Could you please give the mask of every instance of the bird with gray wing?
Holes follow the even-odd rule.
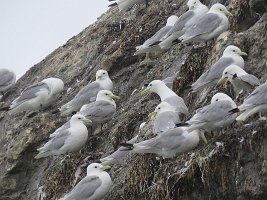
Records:
[[[160,48],[165,50],[169,49],[175,40],[176,40],[185,33],[186,28],[192,25],[197,20],[202,17],[202,16],[208,12],[208,8],[198,0],[190,0],[186,3],[189,8],[190,9],[179,17],[179,18],[167,33],[159,40],[161,41],[159,44]]]
[[[217,85],[219,85],[225,82],[230,81],[230,82],[233,87],[235,94],[236,98],[243,90],[250,90],[260,85],[260,82],[258,78],[253,75],[249,74],[244,70],[238,66],[236,65],[231,65],[226,68],[223,71],[221,79],[218,81]]]
[[[40,152],[34,157],[37,159],[53,155],[59,155],[77,151],[81,149],[85,144],[87,140],[88,136],[88,132],[85,123],[91,123],[91,120],[87,119],[87,118],[80,114],[76,114],[71,117],[70,123],[70,127],[62,130],[56,134],[54,134],[46,144],[42,147],[38,149],[36,149]]]
[[[31,85],[27,87],[22,91],[20,96],[15,99],[11,104],[10,106],[2,108],[0,110],[9,110],[10,115],[25,111],[38,111],[45,108],[49,106],[56,101],[56,99],[59,93],[63,90],[64,84],[62,80],[58,78],[47,78],[40,82]]]
[[[237,108],[239,109],[235,109],[234,112],[239,112],[239,111],[243,112],[235,119],[238,121],[244,121],[248,118],[256,113],[260,113],[260,119],[265,119],[261,117],[261,112],[266,112],[267,110],[267,81],[263,84],[262,84],[254,89],[250,95],[244,99],[243,103]]]
[[[176,127],[176,123],[177,124],[181,122],[178,114],[170,104],[166,102],[162,102],[155,108],[154,112],[153,112],[149,114],[149,118],[153,118],[155,117],[153,125],[153,133],[158,135],[168,130]]]
[[[138,153],[142,154],[147,153],[154,153],[165,158],[170,158],[175,156],[179,154],[185,153],[193,149],[198,146],[199,142],[200,133],[198,130],[190,132],[187,131],[187,127],[176,127],[178,128],[170,129],[160,134],[155,137],[138,143],[132,144],[125,143],[121,144],[122,146],[126,147],[134,153]]]
[[[229,125],[234,122],[238,114],[230,112],[232,111],[232,110],[237,108],[237,106],[235,102],[227,95],[223,93],[217,93],[212,97],[211,102],[212,103],[202,108],[198,109],[197,113],[188,121],[186,122],[190,125],[188,129],[189,133],[191,131],[202,129],[209,132],[210,131],[211,131],[225,127]]]
[[[157,43],[161,40],[161,39],[173,26],[178,19],[178,17],[174,15],[170,15],[172,16],[168,17],[166,25],[164,26],[159,30],[151,37],[145,41],[142,45],[136,47],[136,51],[134,55],[138,55],[144,53],[154,52],[158,52],[162,51],[162,50]]]
[[[160,96],[161,102],[166,102],[170,104],[170,105],[175,108],[173,109],[179,113],[188,114],[188,109],[183,99],[180,97],[174,92],[169,88],[166,85],[163,81],[159,80],[153,80],[153,81],[149,83],[147,87],[141,92],[141,95],[145,95],[149,93],[154,92],[158,94]]]
[[[104,170],[110,169],[110,166],[106,165],[104,166],[98,163],[91,163],[87,168],[87,175],[67,194],[62,198],[59,200],[100,200],[104,198],[104,197],[112,186],[112,181],[109,174]]]
[[[96,73],[96,81],[90,83],[86,86],[81,89],[72,100],[65,104],[59,109],[61,113],[62,116],[68,115],[74,112],[75,112],[79,111],[82,106],[86,104],[88,104],[95,101],[96,99],[97,93],[101,90],[110,90],[110,92],[113,88],[113,84],[109,77],[108,72],[105,70],[98,70]]]
[[[232,16],[232,15],[227,9],[225,6],[219,3],[217,3],[213,5],[212,6],[207,13],[203,15],[194,23],[190,26],[187,27],[184,34],[178,38],[181,42],[186,43],[193,41],[207,41],[212,39],[218,36],[222,33],[228,29],[229,23],[227,16]]]
[[[124,12],[128,11],[135,5],[141,4],[145,3],[147,7],[148,5],[148,0],[108,0],[111,1],[116,1],[116,2],[109,5],[109,7],[118,6],[118,7],[120,11],[120,12]]]
[[[225,49],[221,58],[215,63],[195,81],[192,85],[192,89],[195,91],[201,90],[207,87],[215,86],[219,79],[220,79],[225,68],[233,64],[237,65],[242,68],[244,67],[244,59],[241,57],[248,55],[244,52],[243,52],[237,47],[233,45],[228,45]]]
[[[116,112],[116,104],[114,100],[118,100],[119,98],[118,96],[114,95],[111,91],[105,90],[100,90],[97,95],[96,100],[96,101],[89,104],[87,104],[83,105],[79,112],[80,113],[85,116],[89,118],[92,122],[94,124],[104,123],[112,119],[112,118]]]
[[[15,73],[11,70],[6,69],[2,68],[0,70],[0,92],[3,96],[4,94],[4,93],[8,91],[9,89],[13,87],[16,81],[16,77]]]

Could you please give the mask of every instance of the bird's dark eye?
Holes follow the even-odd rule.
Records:
[[[105,72],[101,73],[104,75],[105,75]]]
[[[218,99],[215,100],[218,101]]]
[[[94,167],[97,168],[97,166]]]
[[[227,72],[224,73],[227,74]]]
[[[233,52],[236,52],[236,50],[233,50]]]
[[[77,119],[82,119],[80,118],[79,118]]]
[[[107,93],[104,95],[109,95]]]
[[[150,88],[152,85],[153,84],[149,84]]]
[[[161,107],[157,108],[160,109],[160,108]]]

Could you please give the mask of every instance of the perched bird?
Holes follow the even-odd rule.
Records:
[[[186,28],[191,26],[197,20],[202,17],[202,16],[208,12],[208,8],[198,0],[190,0],[187,3],[188,8],[189,6],[189,10],[180,16],[179,18],[167,33],[167,34],[159,40],[161,41],[159,44],[160,48],[165,50],[169,49],[175,40],[176,40],[185,33]]]
[[[62,198],[59,200],[99,200],[104,198],[104,197],[112,186],[112,181],[109,174],[104,171],[111,168],[108,165],[104,166],[98,163],[91,163],[87,168],[87,176],[82,179],[71,191],[71,192],[67,194]]]
[[[21,93],[21,95],[14,100],[9,107],[5,107],[1,109],[0,110],[9,110],[10,115],[25,111],[37,111],[41,109],[43,109],[47,107],[56,101],[57,95],[63,90],[64,84],[62,80],[58,78],[47,78],[42,81],[29,86],[24,89]]]
[[[120,11],[120,12],[124,12],[128,11],[136,4],[140,4],[145,3],[147,7],[148,5],[148,0],[116,0],[118,1],[114,0],[108,0],[111,1],[116,1],[116,2],[109,5],[109,7],[116,6],[118,5],[118,7]]]
[[[218,81],[221,77],[224,70],[224,69],[233,64],[237,65],[242,68],[244,67],[244,61],[242,57],[248,55],[244,52],[243,52],[237,47],[233,45],[228,45],[225,49],[221,58],[215,63],[204,73],[192,84],[192,88],[194,91],[201,90],[206,87],[215,86]]]
[[[180,97],[174,92],[169,88],[167,87],[163,81],[159,80],[155,80],[151,82],[150,82],[146,88],[141,92],[141,95],[145,95],[151,92],[155,92],[156,93],[160,96],[161,102],[166,102],[170,104],[178,113],[188,114],[188,109],[186,105],[185,104],[184,100]]]
[[[230,81],[231,85],[232,84],[235,94],[235,96],[238,96],[242,90],[250,90],[254,88],[255,87],[260,85],[260,82],[258,78],[253,75],[249,74],[244,70],[238,66],[233,64],[224,69],[221,79],[218,81],[217,85],[219,85],[225,82]]]
[[[96,101],[89,104],[87,104],[83,105],[79,112],[80,113],[85,116],[89,118],[92,122],[94,124],[104,123],[112,119],[116,111],[116,104],[114,100],[118,100],[119,98],[118,96],[114,95],[111,91],[105,90],[100,90],[97,95],[96,100]]]
[[[249,96],[245,98],[243,103],[236,109],[233,111],[237,112],[239,111],[243,112],[235,119],[238,121],[245,121],[247,118],[256,113],[266,112],[267,110],[267,81],[263,84],[262,84],[255,89]]]
[[[178,127],[176,128],[167,130],[161,134],[160,134],[155,137],[138,143],[132,144],[125,143],[121,144],[122,146],[126,147],[134,153],[154,153],[165,158],[170,158],[183,153],[187,152],[195,148],[199,143],[199,131],[188,132],[186,127]]]
[[[212,6],[207,13],[200,17],[194,24],[189,27],[187,27],[185,33],[181,36],[178,39],[184,43],[186,42],[197,41],[207,41],[212,39],[216,37],[228,29],[229,23],[228,18],[225,16],[232,16],[232,15],[227,9],[225,6],[219,3],[217,3],[213,5]]]
[[[176,127],[176,123],[177,124],[181,122],[178,114],[170,104],[166,102],[162,102],[155,108],[154,112],[150,113],[149,116],[150,118],[155,117],[154,121],[153,132],[155,134],[160,134],[168,130]]]
[[[1,68],[3,69],[0,69],[0,94],[4,95],[4,93],[14,86],[14,85],[16,81],[16,77],[15,73],[11,70],[5,69]]]
[[[59,155],[77,151],[81,149],[85,144],[87,140],[88,136],[88,132],[86,127],[84,123],[91,123],[91,120],[87,119],[87,118],[80,114],[76,114],[71,117],[70,123],[70,127],[63,130],[52,136],[50,136],[50,140],[42,147],[38,149],[36,149],[40,152],[34,157],[37,159],[53,155]]]
[[[80,109],[83,105],[88,104],[95,101],[96,99],[97,93],[101,90],[110,90],[110,92],[113,88],[113,84],[109,77],[108,72],[104,70],[98,70],[96,73],[96,81],[90,83],[86,86],[81,89],[73,99],[64,105],[59,109],[61,113],[62,116],[67,115],[80,110]]]
[[[230,111],[238,107],[237,106],[235,102],[227,95],[223,93],[217,93],[212,97],[211,102],[211,104],[199,109],[195,115],[188,121],[186,122],[190,125],[188,129],[189,132],[194,130],[203,129],[207,131],[211,131],[222,128],[229,125],[233,122],[234,122],[237,116],[236,112],[235,114]]]
[[[166,25],[164,26],[158,31],[150,38],[145,41],[142,45],[136,47],[136,51],[134,55],[138,55],[143,53],[154,52],[161,51],[161,49],[158,44],[155,44],[160,41],[163,36],[170,30],[178,19],[178,17],[174,15],[170,15],[172,16],[168,17]]]

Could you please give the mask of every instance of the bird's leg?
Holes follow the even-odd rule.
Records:
[[[264,121],[266,121],[266,117],[263,117],[260,111],[259,113],[259,120]]]
[[[66,158],[71,158],[71,157],[68,153],[60,162],[61,166],[62,165]]]

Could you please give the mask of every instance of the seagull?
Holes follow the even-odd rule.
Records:
[[[256,113],[259,113],[267,111],[267,80],[265,83],[255,88],[255,89],[249,96],[245,98],[243,103],[235,110],[235,112],[239,112],[239,111],[243,112],[235,119],[238,121],[244,121],[252,115]],[[260,116],[262,119],[261,115]]]
[[[108,7],[117,6],[118,4],[118,7],[120,11],[120,12],[124,12],[128,11],[136,4],[140,4],[145,3],[147,7],[148,5],[148,0],[117,0],[116,2],[109,5]],[[116,1],[114,0],[108,0],[111,1]]]
[[[161,42],[159,44],[160,48],[165,50],[169,49],[175,40],[176,40],[185,33],[186,28],[192,25],[195,21],[199,19],[205,14],[208,12],[208,8],[198,0],[189,0],[187,3],[188,8],[189,6],[189,10],[180,16],[179,18],[165,36],[160,39]]]
[[[153,118],[155,117],[154,121],[153,132],[155,134],[160,134],[168,130],[176,127],[176,123],[177,124],[181,122],[178,114],[170,104],[166,102],[162,102],[155,108],[154,112],[153,112],[149,114],[149,118]]]
[[[87,104],[83,105],[79,112],[80,113],[90,119],[92,122],[93,123],[99,124],[100,123],[104,123],[112,119],[116,111],[116,104],[114,100],[118,100],[119,98],[118,96],[114,95],[111,91],[105,90],[100,90],[97,95],[96,100],[96,101],[89,104]]]
[[[258,78],[253,75],[249,74],[244,70],[238,66],[233,64],[224,69],[221,79],[218,81],[217,85],[219,85],[225,82],[230,81],[231,85],[232,84],[235,94],[235,96],[237,96],[244,90],[250,90],[254,88],[255,87],[260,85],[260,82]]]
[[[113,84],[109,77],[108,72],[105,70],[100,69],[96,73],[96,81],[90,83],[86,86],[81,89],[73,99],[64,105],[59,109],[61,113],[62,116],[68,115],[74,112],[79,111],[82,106],[86,104],[88,104],[95,101],[96,99],[97,93],[101,90],[110,90],[110,92],[113,88]]]
[[[198,130],[190,132],[187,131],[187,127],[176,127],[178,128],[170,129],[160,134],[153,138],[137,143],[133,144],[123,143],[121,145],[128,148],[131,152],[136,153],[154,153],[165,158],[171,158],[179,154],[185,153],[195,148],[199,143],[199,134],[200,132]]]
[[[1,70],[0,68],[0,92],[3,96],[4,94],[4,93],[8,91],[9,89],[13,87],[16,81],[16,77],[15,73],[11,70],[2,68]]]
[[[200,17],[194,24],[189,27],[187,27],[185,33],[181,36],[178,39],[184,43],[187,43],[193,41],[207,41],[212,39],[216,37],[228,29],[229,23],[227,16],[233,16],[227,9],[225,6],[219,3],[217,3],[213,5],[212,6],[207,13]]]
[[[170,15],[172,16],[168,17],[166,25],[164,26],[158,31],[150,38],[145,41],[142,45],[136,47],[136,51],[134,55],[138,55],[143,53],[154,52],[161,51],[161,48],[156,43],[160,41],[163,36],[170,30],[178,19],[179,18],[175,15]]]
[[[111,187],[112,185],[112,181],[110,175],[104,170],[110,169],[110,166],[106,165],[102,165],[98,163],[91,163],[87,168],[87,176],[82,179],[71,191],[71,192],[67,194],[62,198],[59,200],[98,200],[103,199]]]
[[[59,155],[77,151],[81,149],[85,144],[87,140],[88,136],[88,132],[86,127],[83,123],[91,123],[91,120],[87,119],[87,118],[80,114],[76,114],[71,117],[70,123],[70,127],[66,129],[65,129],[57,134],[53,134],[55,135],[49,138],[51,139],[42,147],[38,149],[36,149],[40,152],[34,157],[37,159],[53,155]]]
[[[201,90],[207,87],[215,86],[218,81],[221,77],[224,69],[229,66],[233,64],[237,65],[242,68],[244,67],[244,60],[241,56],[246,56],[248,55],[244,52],[243,52],[237,47],[233,45],[228,45],[225,49],[221,58],[215,63],[204,73],[192,84],[192,88],[194,92],[195,91]]]
[[[175,111],[176,111],[180,114],[182,113],[186,115],[187,113],[188,115],[188,109],[186,105],[185,104],[184,100],[180,97],[174,92],[169,88],[166,85],[163,81],[159,80],[153,80],[153,81],[148,84],[148,85],[141,93],[142,96],[152,92],[154,92],[158,94],[160,97],[162,103],[163,101],[168,103],[172,106],[174,107]]]
[[[16,114],[20,112],[27,111],[37,111],[41,109],[43,109],[49,106],[56,101],[57,95],[63,90],[64,84],[62,80],[58,78],[47,78],[40,82],[31,85],[27,87],[22,91],[20,96],[15,99],[11,104],[10,106],[6,107],[0,109],[1,111],[8,110],[10,115]]]
[[[188,132],[196,130],[203,129],[209,132],[218,129],[222,128],[229,125],[234,122],[238,114],[230,112],[232,111],[232,110],[237,108],[237,106],[235,102],[227,95],[223,93],[217,93],[212,97],[211,102],[212,103],[199,109],[195,115],[188,121],[186,122],[190,125],[188,128]]]

